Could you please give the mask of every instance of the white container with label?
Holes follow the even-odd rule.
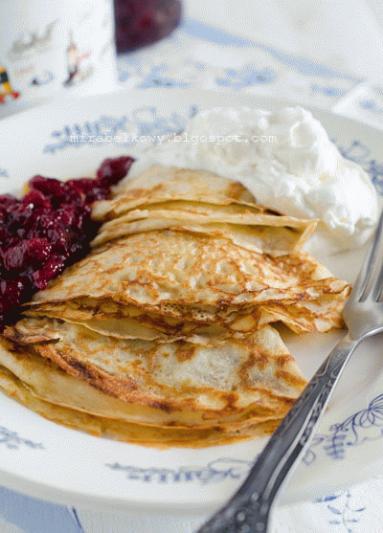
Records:
[[[0,0],[0,114],[8,108],[22,107],[63,94],[87,94],[107,92],[116,88],[117,76],[114,37],[113,0]]]

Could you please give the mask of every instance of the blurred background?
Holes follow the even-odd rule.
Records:
[[[383,108],[383,3],[379,0],[274,0],[267,2],[260,0],[122,0],[51,0],[48,4],[42,0],[2,0],[0,4],[2,27],[0,34],[0,114],[4,115],[49,98],[105,92],[125,88],[146,88],[155,87],[239,90],[287,98],[336,110],[353,116],[362,114],[368,122],[379,125]],[[119,55],[115,57],[115,41]]]
[[[179,22],[182,3],[184,20],[197,19],[257,42],[278,47],[293,54],[303,54],[315,60],[330,62],[333,67],[378,80],[382,80],[383,73],[382,54],[383,35],[382,28],[383,4],[378,0],[338,0],[334,2],[327,0],[298,0],[291,2],[284,0],[274,0],[270,2],[263,2],[259,0],[239,0],[234,2],[230,0],[148,0],[144,2],[137,0],[116,0],[117,42],[120,51],[147,43],[153,38],[164,36]]]

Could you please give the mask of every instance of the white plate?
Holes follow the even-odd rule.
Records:
[[[162,451],[94,437],[49,422],[4,396],[0,396],[0,484],[37,496],[69,504],[93,506],[99,510],[106,508],[166,508],[174,512],[208,511],[223,502],[241,482],[253,460],[265,444],[265,439],[200,450],[177,449]],[[194,91],[147,90],[138,92],[131,91],[73,101],[64,101],[25,112],[0,122],[0,192],[14,190],[35,173],[58,177],[73,177],[91,175],[103,158],[124,153],[138,153],[144,144],[132,145],[132,137],[139,135],[157,135],[182,130],[186,120],[195,109],[221,105],[242,105],[274,107],[280,104],[248,95]],[[354,356],[323,420],[318,434],[283,496],[283,502],[312,498],[376,473],[383,472],[383,382],[382,337],[366,341]],[[329,113],[314,111],[346,155],[360,162],[370,173],[377,186],[383,193],[383,134],[377,130]],[[289,336],[287,341],[306,375],[310,377],[338,338],[340,332],[322,335]],[[325,258],[326,263],[340,276],[352,280],[359,268],[363,251]],[[71,143],[71,135],[84,135],[83,142],[75,145]],[[123,144],[110,143],[110,136],[118,135]]]

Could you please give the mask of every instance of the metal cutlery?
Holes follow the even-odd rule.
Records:
[[[239,489],[224,507],[220,510],[199,529],[199,533],[267,533],[271,509],[277,495],[306,450],[316,429],[321,416],[342,373],[356,347],[367,337],[383,332],[383,215],[382,213],[373,243],[344,310],[344,317],[348,330],[347,334],[340,340],[308,384],[300,397],[272,436],[252,468],[247,478]]]

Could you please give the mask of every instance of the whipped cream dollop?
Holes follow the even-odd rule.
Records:
[[[194,169],[203,169],[240,182],[251,191],[259,203],[282,214],[303,218],[319,218],[318,235],[316,244],[330,253],[361,246],[370,236],[377,222],[379,211],[377,193],[366,172],[357,164],[344,158],[336,147],[319,121],[308,111],[300,107],[288,107],[275,111],[271,111],[242,107],[228,108],[214,108],[200,112],[190,119],[184,132],[151,148],[141,160],[132,167],[135,175],[149,165],[155,163]]]

